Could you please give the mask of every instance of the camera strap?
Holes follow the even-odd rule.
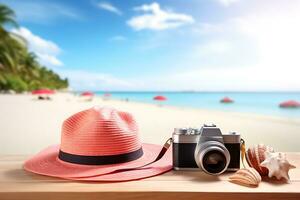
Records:
[[[141,166],[131,168],[127,168],[114,170],[110,172],[96,175],[90,176],[86,176],[80,178],[83,178],[92,177],[105,175],[119,173],[127,171],[137,170],[141,170],[150,165],[160,160],[165,154],[170,147],[173,141],[172,138],[168,138],[164,144],[161,150],[157,156],[154,160]]]
[[[242,144],[240,145],[241,157],[242,163],[244,168],[246,168],[244,161],[245,159],[246,149],[245,145],[245,141],[241,138],[240,143]]]

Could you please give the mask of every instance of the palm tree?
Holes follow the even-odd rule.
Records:
[[[18,26],[17,22],[15,20],[15,14],[13,10],[8,7],[4,5],[0,5],[0,27],[3,28],[3,26],[9,24],[14,26]]]
[[[4,5],[0,5],[0,62],[3,68],[6,67],[4,66],[11,68],[15,72],[14,68],[16,67],[15,59],[16,55],[13,54],[15,54],[15,50],[17,45],[15,41],[14,41],[10,38],[8,33],[3,26],[8,25],[18,26],[18,25],[15,20],[15,14],[13,10]]]
[[[65,88],[68,87],[68,79],[61,79],[59,75],[43,66],[40,65],[35,54],[28,51],[27,47],[20,42],[13,34],[5,30],[6,25],[18,26],[15,20],[15,14],[13,10],[2,4],[0,4],[0,90],[5,90],[12,89],[19,92],[26,90],[30,90],[35,89],[42,87],[47,87],[55,89]]]
[[[22,61],[20,65],[22,66],[21,69],[25,80],[30,83],[32,82],[36,84],[36,83],[40,81],[37,81],[40,77],[39,70],[39,64],[37,60],[37,56],[34,53],[30,52],[26,52],[24,56],[23,57]],[[34,79],[35,81],[33,81]]]
[[[24,49],[19,43],[19,42],[13,39],[12,39],[9,35],[0,37],[0,62],[6,69],[3,70],[9,70],[15,73],[19,70],[19,68],[18,64],[20,59],[21,59]]]

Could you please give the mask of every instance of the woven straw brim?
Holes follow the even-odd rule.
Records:
[[[118,173],[106,174],[116,170],[121,169],[134,168],[139,167],[152,161],[156,158],[162,148],[162,146],[152,144],[142,143],[144,155],[136,160],[124,163],[108,165],[82,165],[69,163],[62,161],[58,158],[59,149],[59,145],[51,146],[45,149],[25,162],[24,167],[25,170],[38,174],[43,175],[68,179],[86,181],[125,181],[136,180],[149,177],[155,176],[163,173],[168,171],[172,169],[172,157],[171,148],[167,151],[163,158],[156,162],[143,168]]]

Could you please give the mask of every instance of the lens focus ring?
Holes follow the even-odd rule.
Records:
[[[216,175],[223,173],[227,168],[229,164],[230,160],[230,156],[229,152],[225,146],[221,142],[215,141],[209,141],[201,144],[199,149],[195,151],[195,160],[199,168],[200,168],[204,171],[209,174]]]

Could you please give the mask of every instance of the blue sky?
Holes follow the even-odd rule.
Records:
[[[28,41],[30,49],[37,54],[41,62],[58,73],[69,78],[71,86],[74,90],[196,90],[204,91],[243,90],[249,91],[266,90],[300,90],[299,71],[300,63],[298,55],[300,51],[300,1],[284,0],[174,0],[154,1],[132,0],[109,0],[105,1],[97,0],[34,0],[0,0],[15,10],[20,27],[12,31],[25,37]]]

